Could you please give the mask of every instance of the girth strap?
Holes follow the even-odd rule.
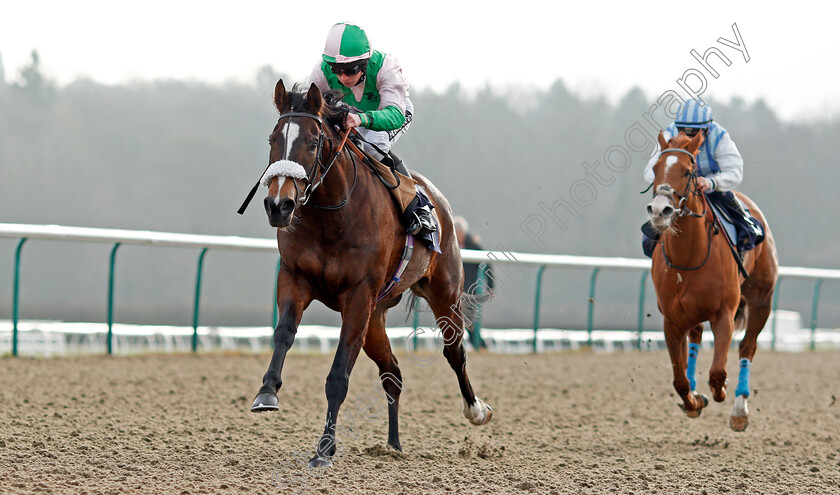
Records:
[[[380,293],[376,301],[378,302],[383,299],[400,280],[411,259],[413,252],[414,239],[412,235],[406,235],[406,242],[400,262],[394,274],[385,287]]]

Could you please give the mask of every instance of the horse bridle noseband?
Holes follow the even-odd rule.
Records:
[[[313,192],[320,186],[334,164],[343,149],[345,140],[326,165],[321,161],[324,141],[324,138],[329,141],[331,149],[333,141],[324,130],[324,123],[320,116],[305,112],[297,112],[293,111],[279,115],[278,124],[283,118],[303,117],[315,120],[319,125],[319,132],[317,148],[314,162],[306,178],[302,179],[306,184],[302,193],[295,180],[294,183],[297,195],[301,205],[307,205]],[[341,208],[346,204],[356,185],[357,171],[355,160],[351,152],[349,155],[354,167],[354,178],[353,183],[345,198],[337,204],[329,206],[315,205],[317,204],[308,205],[315,208],[327,210],[336,210]],[[319,179],[315,183],[315,178],[319,170],[322,170]]]

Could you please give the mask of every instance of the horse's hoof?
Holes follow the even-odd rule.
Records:
[[[464,405],[464,415],[472,424],[478,426],[486,424],[492,417],[492,408],[487,404],[476,397],[475,404],[471,407],[467,406],[466,401]]]
[[[316,469],[329,467],[333,464],[331,459],[319,456],[315,456],[309,461],[308,466],[309,469]]]
[[[688,417],[693,419],[699,417],[701,413],[703,408],[707,406],[709,402],[708,398],[703,394],[699,394],[695,392],[691,393],[695,398],[699,398],[703,404],[700,408],[691,410],[687,410],[684,404],[679,404],[679,407],[685,412]]]
[[[699,417],[702,411],[702,409],[692,410],[685,410],[684,406],[682,406],[684,411],[688,417],[693,419]]]
[[[279,410],[279,403],[277,395],[272,393],[262,393],[257,395],[251,408],[250,407],[251,412],[257,413],[265,411],[275,411]]]
[[[748,415],[749,413],[747,397],[743,395],[739,395],[735,399],[731,413],[730,422],[730,426],[733,431],[740,432],[745,431],[748,425]]]
[[[738,417],[732,416],[730,418],[730,426],[732,430],[737,432],[741,432],[745,431],[749,423],[749,416]]]

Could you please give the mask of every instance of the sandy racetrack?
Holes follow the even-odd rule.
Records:
[[[840,352],[787,354],[759,351],[752,374],[751,424],[745,433],[734,433],[727,427],[731,398],[724,404],[712,403],[697,420],[688,419],[677,407],[667,354],[632,352],[601,354],[586,352],[516,356],[470,353],[468,367],[476,393],[494,407],[494,419],[484,427],[471,426],[463,416],[455,377],[442,357],[425,367],[400,354],[404,385],[401,401],[401,455],[385,448],[387,412],[374,418],[386,399],[373,388],[377,380],[374,365],[362,355],[352,376],[350,393],[339,418],[339,457],[325,473],[310,472],[297,465],[309,457],[323,426],[325,410],[324,382],[332,356],[289,355],[277,413],[252,414],[248,410],[268,361],[268,356],[217,354],[0,360],[0,493],[299,493],[461,494],[466,493],[810,493],[840,493]],[[709,393],[705,383],[712,352],[705,350],[700,355],[700,391]],[[730,392],[737,377],[737,352],[729,356]]]

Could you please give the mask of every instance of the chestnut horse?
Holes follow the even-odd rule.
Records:
[[[766,234],[765,240],[745,255],[743,263],[749,275],[745,280],[740,276],[736,262],[725,238],[719,231],[706,197],[697,187],[697,170],[695,156],[705,136],[700,132],[692,139],[681,133],[666,143],[661,132],[659,138],[661,153],[655,165],[654,197],[647,207],[651,223],[661,234],[661,241],[653,252],[651,273],[657,296],[658,307],[664,318],[664,333],[673,368],[675,389],[683,401],[682,407],[689,417],[697,417],[708,402],[706,396],[696,392],[694,373],[704,322],[709,320],[714,336],[714,354],[709,374],[709,385],[716,402],[725,401],[727,380],[726,361],[735,329],[747,329],[739,348],[740,369],[735,401],[731,412],[730,425],[734,431],[743,431],[748,425],[749,370],[756,350],[758,336],[770,314],[772,297],[777,280],[778,264],[774,239],[765,218],[754,202],[744,195],[736,193],[763,226]]]
[[[395,204],[381,180],[346,147],[331,122],[340,121],[340,107],[332,105],[313,83],[307,92],[287,92],[281,79],[276,85],[273,98],[280,117],[270,136],[270,164],[261,182],[269,188],[264,203],[270,225],[277,228],[277,239],[282,261],[277,280],[277,302],[280,314],[274,333],[274,352],[251,410],[256,412],[277,410],[282,368],[304,311],[314,298],[341,315],[340,339],[326,382],[327,411],[325,428],[309,466],[314,467],[329,465],[336,450],[335,432],[339,409],[347,394],[350,374],[361,349],[376,363],[387,399],[389,424],[387,444],[399,451],[398,414],[402,377],[385,330],[386,311],[397,304],[406,289],[428,301],[443,335],[445,356],[457,376],[464,403],[464,416],[477,426],[490,421],[493,410],[475,396],[466,372],[466,354],[462,342],[465,320],[469,319],[461,306],[470,297],[462,295],[463,270],[449,203],[425,177],[412,174],[433,202],[439,223],[441,253],[435,253],[419,242],[410,250]],[[404,253],[412,253],[402,275],[394,277]],[[400,278],[389,290],[383,291],[392,278]]]

